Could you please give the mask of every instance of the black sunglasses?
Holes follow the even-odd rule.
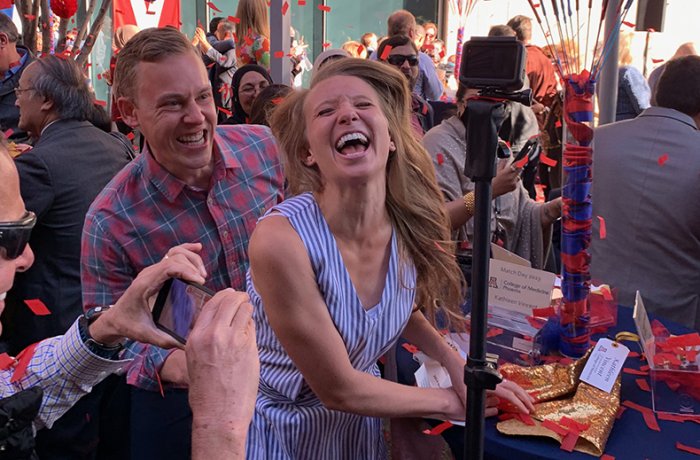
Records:
[[[415,55],[391,55],[386,59],[392,65],[398,66],[402,66],[405,61],[409,61],[408,62],[411,67],[418,65],[418,57]]]
[[[20,256],[24,251],[30,237],[32,228],[35,226],[37,218],[33,212],[27,211],[23,217],[17,221],[5,222],[0,222],[0,248],[4,248],[6,258],[12,260]]]

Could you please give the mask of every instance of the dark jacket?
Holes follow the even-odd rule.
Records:
[[[5,81],[0,82],[0,131],[5,132],[9,129],[14,130],[8,140],[20,143],[27,143],[29,140],[29,134],[18,129],[19,115],[19,108],[15,106],[16,98],[14,90],[17,86],[22,73],[30,63],[34,61],[34,58],[27,48],[17,44],[17,48],[23,50],[28,56],[23,66],[13,75]]]
[[[121,168],[129,162],[128,147],[114,137],[85,121],[59,120],[47,127],[31,150],[20,155],[16,160],[20,178],[21,193],[27,209],[37,214],[37,222],[29,241],[35,255],[35,262],[30,269],[16,275],[13,289],[8,294],[3,322],[5,326],[3,337],[8,343],[10,352],[15,353],[32,343],[48,337],[63,334],[82,312],[82,299],[80,277],[80,245],[85,215],[94,198]],[[23,302],[28,299],[40,299],[52,313],[46,316],[34,316]]]

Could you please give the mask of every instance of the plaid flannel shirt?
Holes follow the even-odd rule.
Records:
[[[80,399],[107,376],[124,368],[129,362],[101,358],[92,353],[81,340],[77,319],[64,335],[46,339],[38,343],[23,376],[15,382],[11,381],[17,365],[0,370],[0,398],[4,398],[25,389],[36,386],[42,387],[44,394],[40,410],[35,423],[37,429],[48,428]]]
[[[142,269],[160,261],[171,247],[188,242],[200,242],[204,246],[200,254],[208,274],[206,286],[216,291],[230,287],[245,292],[245,277],[248,266],[247,246],[258,218],[268,209],[282,200],[284,181],[277,146],[268,127],[250,125],[218,126],[214,140],[215,165],[210,190],[197,190],[175,178],[156,161],[147,149],[117,175],[96,198],[86,216],[82,244],[82,267],[81,271],[84,307],[114,304]],[[127,382],[143,389],[156,390],[160,387],[157,374],[171,351],[139,343],[129,343],[124,356],[135,359],[128,371]]]

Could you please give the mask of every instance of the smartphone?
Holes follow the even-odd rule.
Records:
[[[170,335],[184,345],[192,327],[204,304],[216,294],[211,290],[199,284],[175,278],[170,278],[164,283],[155,300],[152,312],[154,321],[157,327]]]

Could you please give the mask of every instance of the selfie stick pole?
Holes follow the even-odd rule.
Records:
[[[465,459],[482,460],[484,451],[485,411],[486,390],[493,390],[502,379],[496,368],[495,363],[489,362],[486,355],[486,343],[490,246],[490,230],[492,191],[491,181],[495,175],[495,164],[498,141],[498,133],[506,115],[504,102],[497,102],[492,100],[470,99],[461,118],[466,128],[467,159],[465,165],[465,175],[471,178],[475,185],[475,204],[472,277],[470,288],[472,299],[470,341],[470,348],[465,371],[464,379],[467,386],[467,402],[465,440]]]

